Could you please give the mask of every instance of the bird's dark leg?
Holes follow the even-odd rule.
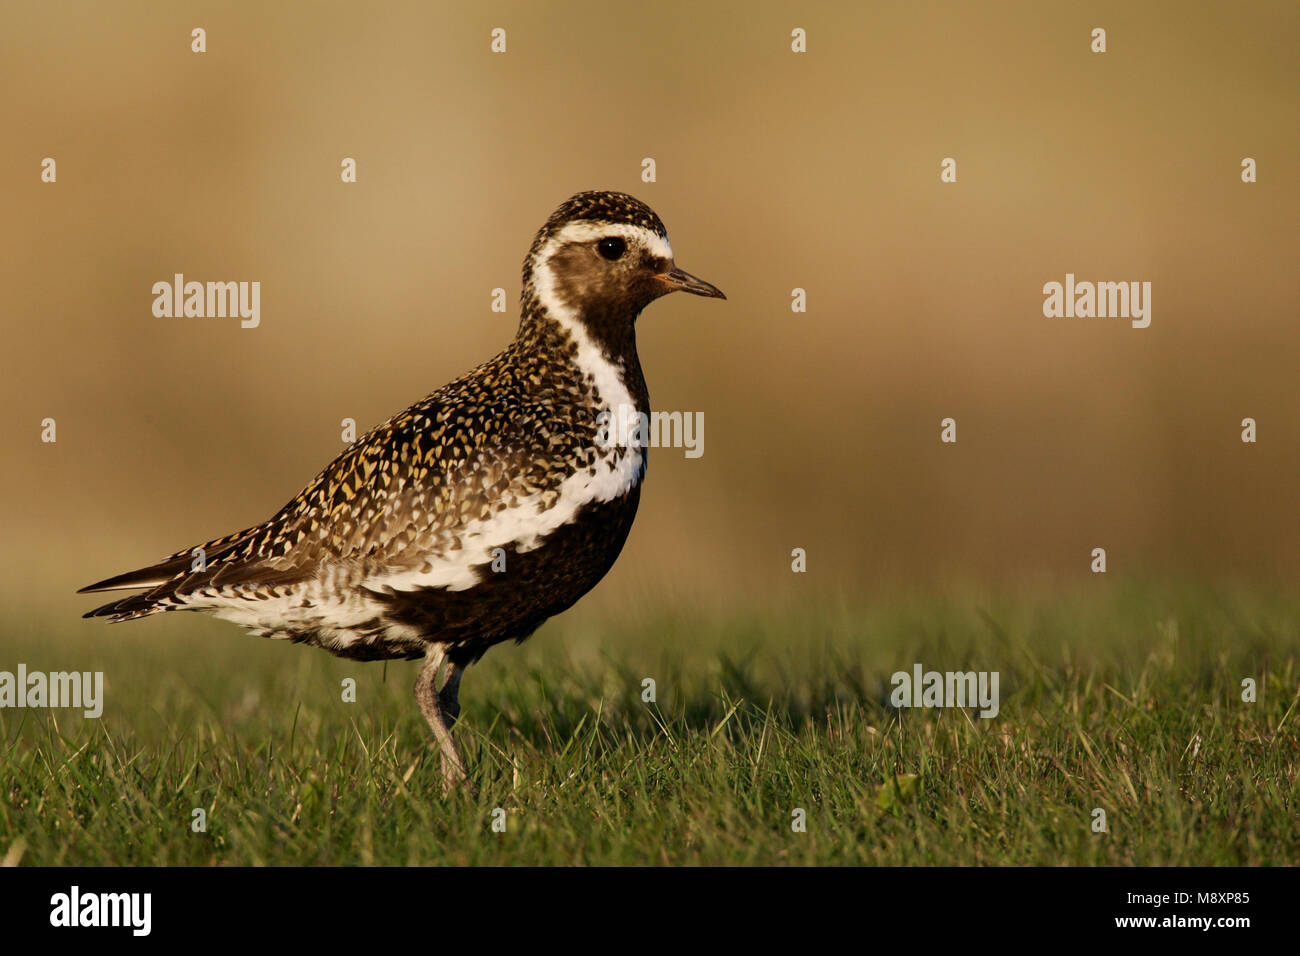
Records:
[[[461,709],[458,699],[458,691],[464,668],[453,660],[448,659],[445,670],[442,688],[439,693],[439,698],[449,729],[454,725],[458,718]]]
[[[415,697],[422,713],[432,730],[440,748],[444,793],[463,783],[473,792],[473,786],[468,780],[464,760],[451,734],[448,716],[444,709],[441,696],[436,689],[437,674],[445,658],[445,650],[439,645],[431,644],[415,685]],[[455,700],[454,688],[451,699]]]

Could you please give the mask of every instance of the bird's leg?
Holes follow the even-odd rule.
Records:
[[[448,731],[448,738],[452,740],[450,732],[457,720],[461,709],[458,698],[458,691],[464,668],[453,660],[448,659],[445,666],[442,687],[437,696]],[[452,743],[453,756],[449,757],[447,750],[443,749],[441,759],[445,786],[449,787],[464,779],[464,771],[463,760],[453,738]]]
[[[464,669],[454,661],[449,659],[445,668],[442,688],[439,693],[439,698],[449,729],[454,725],[458,718],[461,709],[458,699],[458,691]]]
[[[473,787],[469,782],[463,758],[451,735],[449,722],[442,704],[441,696],[436,689],[437,674],[445,658],[445,650],[440,645],[430,645],[415,685],[415,697],[422,713],[432,730],[440,748],[444,792],[448,792],[456,786],[464,784],[472,791]]]

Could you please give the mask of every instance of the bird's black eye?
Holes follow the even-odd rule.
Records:
[[[626,250],[626,242],[622,237],[612,236],[600,239],[597,247],[600,254],[603,258],[612,261],[619,259]]]

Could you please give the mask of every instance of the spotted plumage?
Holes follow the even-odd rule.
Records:
[[[86,616],[123,621],[171,610],[201,610],[242,625],[262,636],[312,644],[342,656],[361,660],[425,658],[415,695],[440,744],[448,781],[464,779],[464,765],[448,731],[459,709],[457,690],[462,670],[498,642],[527,638],[547,618],[571,606],[604,576],[620,552],[635,516],[648,457],[635,417],[648,411],[648,393],[636,351],[635,320],[645,305],[673,289],[721,298],[719,290],[676,268],[664,225],[650,208],[625,193],[587,191],[562,204],[539,231],[524,263],[520,326],[513,342],[500,354],[360,437],[269,521],[176,553],[155,565],[99,582],[81,590],[144,589],[90,611]],[[448,674],[441,693],[431,689],[445,660]]]

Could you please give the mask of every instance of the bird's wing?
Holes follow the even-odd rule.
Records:
[[[530,487],[539,480],[529,465],[551,429],[524,426],[523,405],[507,398],[494,402],[448,401],[434,398],[409,409],[368,433],[326,468],[269,523],[277,530],[260,548],[270,555],[308,554],[310,562],[332,559],[395,567],[417,560],[416,555],[454,546],[466,526],[508,502],[513,488]]]
[[[109,616],[118,621],[186,604],[182,598],[199,590],[290,585],[315,575],[324,564],[347,563],[358,582],[428,568],[432,558],[460,548],[466,535],[521,499],[545,502],[592,434],[593,422],[575,421],[573,406],[526,400],[518,390],[480,391],[471,397],[444,388],[365,434],[333,461],[268,522],[199,546],[178,551],[157,564],[98,582],[81,591],[147,587],[147,592],[96,608],[85,616]]]

